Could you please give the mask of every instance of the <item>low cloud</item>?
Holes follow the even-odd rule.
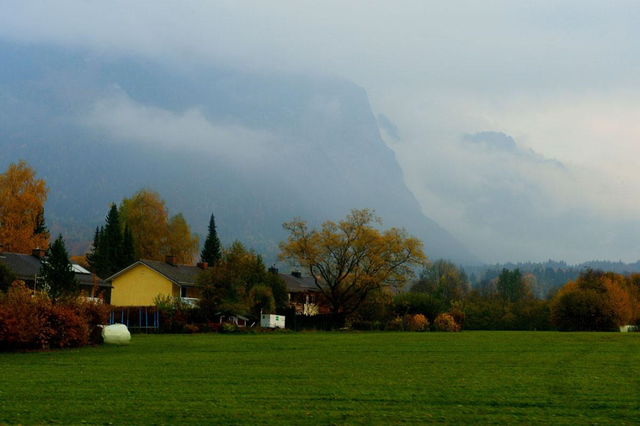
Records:
[[[176,149],[192,151],[197,154],[210,154],[233,162],[252,163],[260,162],[273,147],[276,139],[270,132],[251,130],[238,125],[213,123],[207,119],[199,108],[195,107],[180,112],[176,112],[149,105],[144,105],[133,100],[121,89],[115,88],[111,94],[96,101],[89,112],[79,118],[80,124],[116,143],[131,143],[148,145],[162,149]]]
[[[640,255],[640,248],[637,243],[640,233],[640,226],[633,220],[640,212],[634,199],[623,199],[626,191],[613,176],[605,175],[585,166],[563,164],[524,147],[509,135],[498,132],[480,132],[463,136],[445,143],[432,143],[422,156],[415,158],[415,148],[405,150],[403,144],[396,144],[395,148],[400,160],[408,168],[407,179],[427,214],[446,227],[485,261],[492,262],[511,260],[516,261],[556,259],[579,262],[591,259],[609,259],[635,261]]]

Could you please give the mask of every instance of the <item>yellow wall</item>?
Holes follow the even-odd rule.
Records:
[[[179,296],[179,287],[163,276],[145,265],[140,264],[114,279],[112,282],[113,287],[111,295],[111,304],[118,306],[150,306],[154,305],[154,298],[160,294],[164,295]]]

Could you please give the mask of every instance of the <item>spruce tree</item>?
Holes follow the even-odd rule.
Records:
[[[121,270],[123,255],[123,236],[120,216],[117,207],[114,202],[111,207],[106,219],[106,223],[104,229],[104,233],[100,239],[101,250],[104,257],[104,279]]]
[[[61,234],[47,250],[47,260],[42,263],[40,274],[43,276],[47,289],[48,294],[54,303],[61,298],[67,296],[72,295],[78,291],[79,286],[70,262],[68,253]]]
[[[121,258],[120,269],[123,269],[132,264],[136,261],[134,241],[132,232],[128,224],[125,224],[123,239],[122,250],[122,254]]]
[[[100,243],[101,237],[104,233],[104,229],[101,227],[96,227],[96,230],[94,236],[91,253],[87,254],[86,259],[89,265],[92,272],[101,277],[104,269],[100,248]]]
[[[36,218],[33,234],[35,236],[42,236],[43,240],[48,241],[50,237],[49,232],[47,228],[44,216],[44,209],[41,209]]]
[[[203,248],[201,252],[201,262],[206,262],[212,266],[216,264],[222,257],[221,248],[221,244],[217,234],[214,215],[212,214],[210,218],[208,229],[208,234],[204,243]]]
[[[112,204],[105,220],[106,222],[105,226],[95,230],[92,253],[87,255],[87,260],[93,272],[100,277],[107,278],[119,271],[135,262],[132,233],[126,225],[123,233],[122,224],[117,206]]]

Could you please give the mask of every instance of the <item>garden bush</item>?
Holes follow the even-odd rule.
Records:
[[[198,326],[190,324],[185,324],[184,327],[184,333],[191,334],[197,333],[201,331],[200,330]]]
[[[420,314],[414,315],[404,315],[403,320],[404,330],[407,331],[420,332],[427,331],[430,324],[428,320],[424,315]]]
[[[221,327],[217,330],[221,333],[236,333],[240,332],[240,328],[237,324],[231,323],[223,323]]]
[[[434,323],[436,330],[446,332],[459,332],[461,327],[455,321],[454,317],[447,313],[440,314],[435,320]]]
[[[14,283],[6,294],[0,294],[0,350],[4,351],[19,350],[39,350],[53,348],[80,347],[99,340],[94,335],[99,329],[98,325],[106,323],[108,318],[108,309],[103,304],[89,301],[79,298],[69,298],[60,300],[54,305],[46,294],[38,292],[34,293],[22,283]]]

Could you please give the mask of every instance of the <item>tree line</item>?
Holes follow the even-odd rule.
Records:
[[[403,322],[426,324],[417,314],[430,324],[453,322],[457,328],[473,329],[562,330],[610,330],[640,321],[640,274],[624,275],[587,269],[566,280],[554,290],[541,291],[540,277],[549,274],[557,278],[563,269],[542,268],[537,275],[517,268],[485,271],[482,281],[469,277],[463,269],[446,260],[428,261],[422,249],[422,243],[402,229],[381,230],[381,221],[373,211],[355,209],[340,222],[327,221],[317,228],[310,228],[303,219],[297,218],[282,225],[289,235],[280,245],[280,259],[305,272],[314,280],[320,300],[333,317],[347,323],[359,324],[364,328],[385,324],[393,329]],[[104,224],[96,229],[92,247],[86,258],[89,268],[99,276],[106,278],[140,259],[161,260],[168,254],[177,256],[179,263],[193,263],[200,243],[181,213],[170,216],[164,201],[157,192],[145,187],[118,205],[111,203]],[[212,266],[198,277],[197,283],[202,295],[199,310],[206,318],[221,312],[232,314],[270,312],[285,309],[288,304],[285,285],[274,275],[267,272],[261,256],[237,242],[224,249],[217,235],[215,217],[211,214],[207,236],[200,253],[200,260]],[[30,252],[34,244],[48,245],[48,233],[44,220],[44,204],[48,190],[45,184],[25,162],[18,162],[0,176],[0,231],[6,251]],[[48,249],[49,261],[42,271],[54,285],[50,293],[54,299],[75,287],[64,243],[60,235]],[[5,291],[11,280],[11,272],[0,267],[0,284]]]

